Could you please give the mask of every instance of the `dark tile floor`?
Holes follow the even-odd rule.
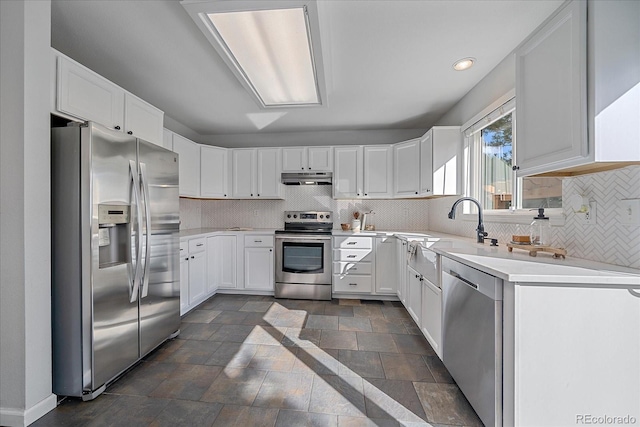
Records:
[[[483,426],[441,362],[400,303],[392,302],[349,300],[318,301],[282,300],[261,296],[216,295],[183,318],[180,337],[164,344],[92,402],[82,402],[77,399],[67,399],[54,410],[36,422],[34,426],[388,426]]]

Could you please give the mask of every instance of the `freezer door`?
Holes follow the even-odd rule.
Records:
[[[133,279],[137,265],[135,261],[138,257],[139,212],[136,194],[137,173],[136,158],[136,139],[123,133],[113,131],[97,124],[89,123],[88,127],[82,129],[82,149],[90,149],[90,190],[87,194],[91,194],[91,250],[90,255],[91,275],[83,284],[83,293],[91,298],[92,349],[93,359],[84,369],[85,391],[94,391],[126,369],[138,360],[138,306]]]
[[[143,229],[143,273],[140,291],[140,355],[144,356],[160,344],[179,329],[180,321],[179,242],[179,221],[178,154],[139,139],[138,151],[144,224]]]

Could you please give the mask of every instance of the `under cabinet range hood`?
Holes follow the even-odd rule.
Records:
[[[281,182],[286,185],[332,185],[332,172],[318,172],[306,173],[302,172],[300,173],[282,173]]]

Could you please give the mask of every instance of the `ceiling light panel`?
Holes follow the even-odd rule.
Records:
[[[272,2],[267,1],[255,2],[199,2],[183,1],[182,4],[241,82],[256,99],[263,108],[323,105],[324,83],[321,60],[317,19],[317,14],[310,14],[306,3],[315,6],[315,2]]]

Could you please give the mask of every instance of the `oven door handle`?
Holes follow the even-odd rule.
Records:
[[[283,235],[276,235],[275,240],[286,240],[292,242],[299,242],[303,243],[307,242],[328,241],[332,240],[330,236],[301,236],[291,237]]]

